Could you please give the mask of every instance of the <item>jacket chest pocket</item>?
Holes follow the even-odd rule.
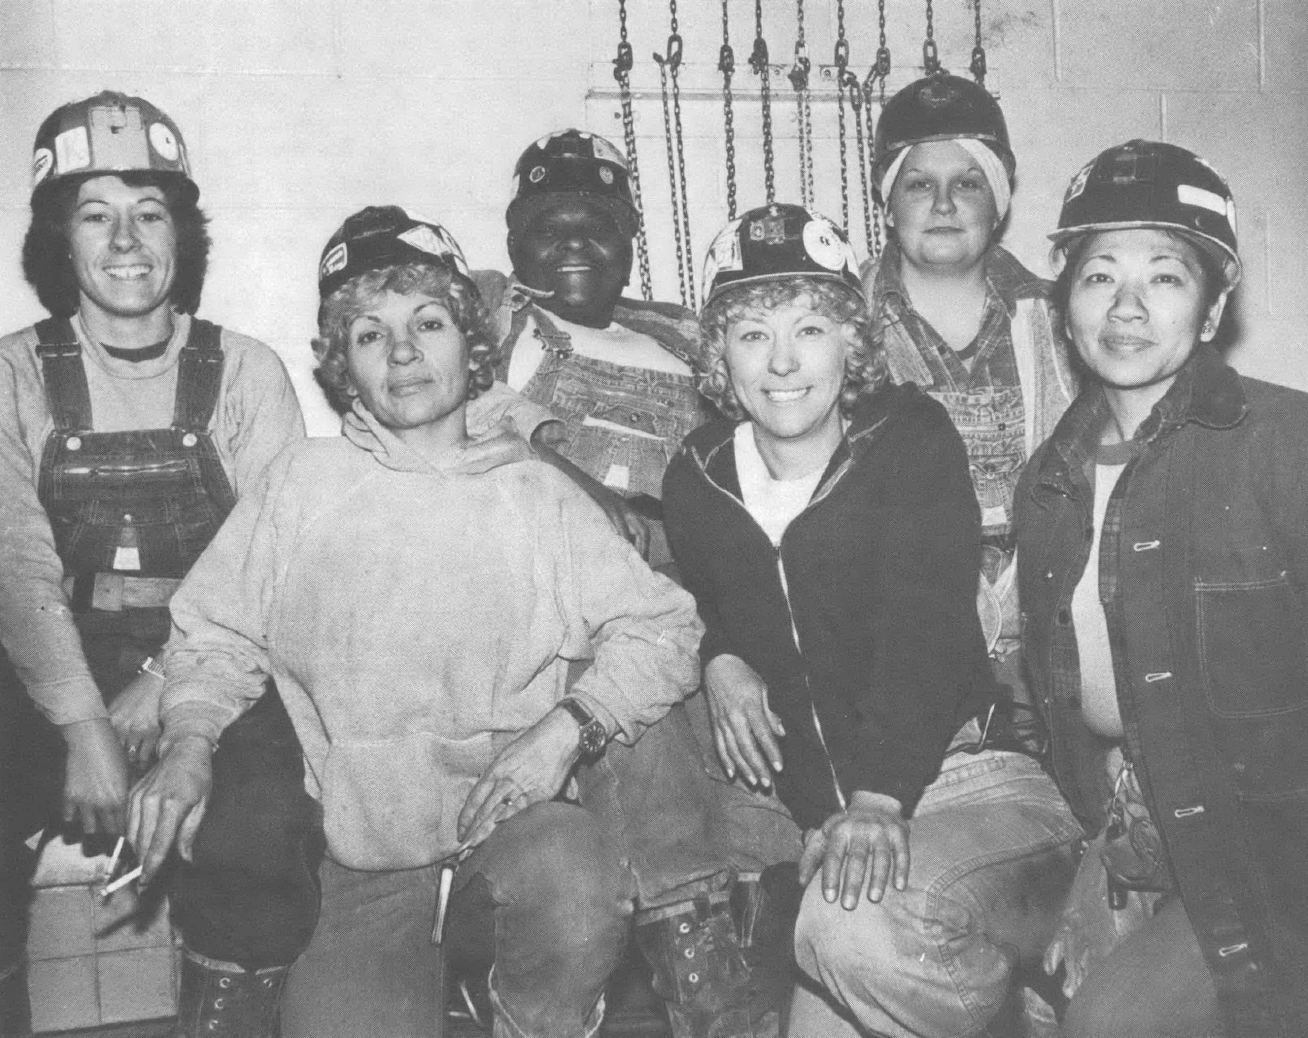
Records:
[[[1308,744],[1308,677],[1304,612],[1295,591],[1284,574],[1260,581],[1195,584],[1196,632],[1202,686],[1209,707],[1216,719],[1216,734],[1234,771],[1234,783],[1246,799],[1275,799],[1308,790],[1308,761],[1301,749]]]

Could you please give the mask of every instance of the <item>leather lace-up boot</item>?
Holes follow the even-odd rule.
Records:
[[[728,891],[643,914],[636,928],[636,940],[653,969],[653,988],[664,999],[675,1038],[754,1038],[750,1009],[750,972],[741,951],[731,913]]]
[[[183,955],[176,1038],[278,1038],[280,1000],[290,966],[270,967],[258,970],[246,970],[235,964],[206,958],[188,950]]]

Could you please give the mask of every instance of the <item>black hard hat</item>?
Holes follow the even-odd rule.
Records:
[[[177,124],[148,100],[114,91],[104,91],[96,95],[61,106],[45,119],[37,133],[32,157],[31,186],[33,197],[46,185],[71,177],[80,178],[122,172],[148,172],[176,178],[198,197],[199,190],[191,178],[185,143]]]
[[[1137,139],[1105,150],[1076,174],[1065,193],[1056,233],[1051,234],[1054,264],[1060,268],[1069,240],[1098,231],[1143,227],[1170,229],[1183,235],[1214,258],[1224,270],[1229,288],[1239,282],[1243,270],[1237,249],[1235,204],[1227,181],[1205,161],[1188,150],[1172,144]]]
[[[828,279],[842,283],[861,296],[862,290],[856,257],[844,234],[827,218],[810,212],[800,205],[775,203],[750,210],[729,224],[716,236],[706,256],[703,285],[704,307],[725,291],[738,285],[795,277]]]
[[[636,233],[639,217],[632,193],[626,160],[620,151],[606,139],[586,131],[566,129],[538,139],[522,153],[515,168],[512,197],[506,213],[506,221],[511,232],[518,232],[537,213],[559,195],[580,195],[599,202],[612,211],[628,238]]]
[[[1011,149],[1003,113],[997,101],[981,86],[967,79],[942,73],[938,73],[915,81],[902,89],[886,102],[875,131],[873,181],[878,197],[882,178],[897,154],[917,144],[932,141],[971,138],[982,142],[998,155],[1011,179],[1015,173],[1016,161]]]
[[[351,279],[363,273],[388,266],[415,263],[443,265],[453,272],[468,278],[468,269],[464,255],[456,240],[439,224],[412,214],[400,207],[392,206],[371,206],[352,214],[330,238],[321,255],[318,275],[320,296],[323,300]]]

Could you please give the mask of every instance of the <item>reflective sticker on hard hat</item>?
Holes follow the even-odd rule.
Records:
[[[612,162],[624,168],[626,167],[625,157],[608,141],[599,137],[593,137],[593,144],[594,158]]]
[[[529,179],[531,183],[535,184],[540,182],[545,177],[546,173],[544,166],[540,166],[538,165],[531,170],[529,174]]]
[[[630,479],[630,469],[627,465],[611,464],[603,482],[605,486],[620,490],[625,490],[629,487]]]
[[[1204,208],[1224,217],[1227,217],[1227,201],[1219,194],[1193,185],[1183,184],[1177,184],[1177,198],[1180,203]]]
[[[346,243],[342,242],[337,244],[323,259],[320,266],[319,276],[320,280],[345,268],[348,261],[348,251]]]
[[[48,148],[39,148],[34,154],[31,171],[31,185],[33,189],[48,176],[53,168],[54,156]]]
[[[599,170],[599,176],[602,182],[607,185],[613,184],[614,180],[614,175],[611,169],[606,166],[602,166]]]
[[[1233,234],[1237,233],[1236,207],[1233,199],[1229,198],[1226,201],[1226,209],[1227,221]]]
[[[178,161],[180,154],[179,142],[171,130],[163,122],[156,122],[150,125],[148,133],[150,141],[156,152],[167,162],[174,162]]]
[[[397,236],[399,240],[422,252],[443,259],[450,259],[461,273],[467,274],[466,265],[458,247],[443,228],[422,225],[411,229]]]
[[[88,167],[90,163],[89,137],[85,126],[80,126],[64,131],[55,138],[55,149],[57,169],[60,174]]]
[[[1093,161],[1083,167],[1074,178],[1068,188],[1064,198],[1064,204],[1068,203],[1083,193],[1089,177],[1095,163]]]
[[[829,270],[838,271],[844,268],[849,262],[845,247],[834,227],[822,218],[815,218],[805,225],[802,234],[803,244],[810,258],[819,265]]]
[[[720,233],[711,246],[705,260],[703,286],[706,295],[710,294],[717,276],[723,271],[741,271],[743,267],[738,237],[739,233],[740,221],[736,219]]]

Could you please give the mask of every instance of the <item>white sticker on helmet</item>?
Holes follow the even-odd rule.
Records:
[[[1063,200],[1064,205],[1073,200],[1083,193],[1095,163],[1092,161],[1086,165],[1078,172],[1069,185]]]
[[[156,122],[150,125],[148,133],[149,139],[155,151],[167,162],[177,162],[180,156],[180,146],[177,138],[167,125],[161,122]]]
[[[835,227],[823,217],[815,217],[805,225],[802,234],[803,244],[810,258],[819,265],[831,271],[840,271],[851,263],[846,246]]]
[[[743,270],[743,266],[739,242],[740,220],[734,220],[718,234],[710,247],[705,259],[703,282],[703,291],[705,299],[710,295],[717,276],[722,272]]]
[[[89,137],[85,126],[80,126],[64,131],[55,138],[55,149],[57,170],[61,174],[89,167],[91,163],[89,141]]]
[[[319,275],[320,280],[345,268],[348,261],[348,250],[345,242],[339,243],[324,256],[320,264]]]
[[[467,274],[466,263],[460,249],[451,236],[442,227],[422,225],[413,228],[398,235],[398,239],[418,250],[438,258],[451,260],[460,273]]]
[[[1227,201],[1219,194],[1193,185],[1183,184],[1177,184],[1177,199],[1182,204],[1201,207],[1225,217],[1227,216]]]
[[[596,136],[592,140],[593,152],[596,159],[611,162],[625,169],[627,164],[624,156],[610,142],[603,138]]]
[[[545,166],[537,165],[531,170],[528,177],[531,183],[536,184],[543,180],[546,174]]]
[[[615,178],[612,170],[605,166],[599,168],[599,177],[602,182],[607,185],[612,185]]]
[[[31,187],[34,188],[48,176],[53,168],[54,156],[48,148],[41,148],[36,150],[32,160],[31,177]]]

